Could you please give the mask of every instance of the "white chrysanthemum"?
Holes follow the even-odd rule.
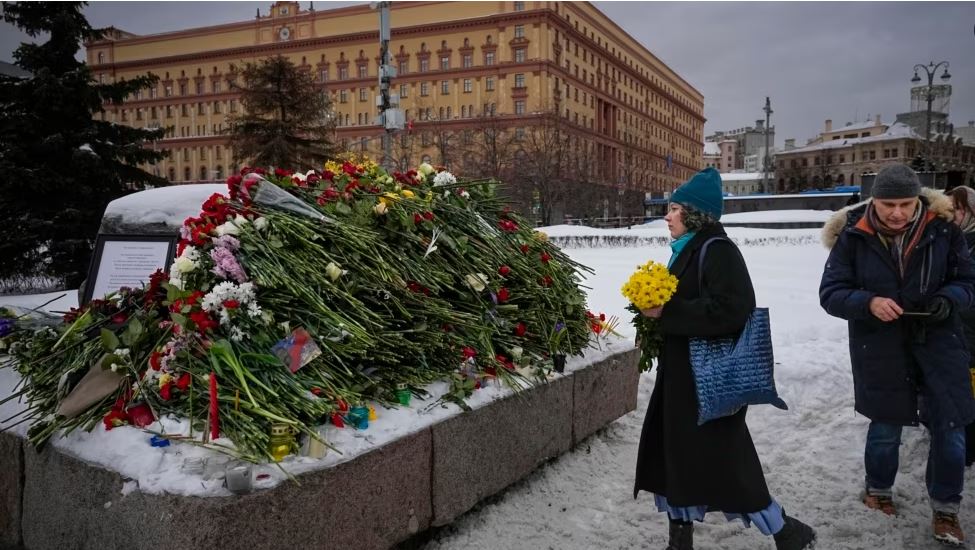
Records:
[[[263,231],[267,227],[268,223],[265,217],[257,217],[253,222],[254,227],[259,231]]]
[[[433,186],[441,186],[446,185],[455,184],[457,181],[456,177],[448,171],[444,171],[437,174],[434,178]]]
[[[230,337],[232,341],[240,342],[245,339],[246,335],[239,327],[232,327],[230,331]]]

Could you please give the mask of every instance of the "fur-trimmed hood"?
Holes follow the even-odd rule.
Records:
[[[857,204],[846,207],[836,212],[824,225],[821,235],[821,241],[829,250],[833,247],[844,230],[856,224],[865,214],[868,205],[872,199],[868,199]],[[950,223],[953,222],[954,216],[953,204],[951,198],[942,191],[926,187],[921,190],[920,198],[927,204],[929,210]]]

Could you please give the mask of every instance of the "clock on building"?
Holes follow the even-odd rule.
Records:
[[[290,28],[286,27],[282,27],[279,32],[279,38],[282,40],[287,40],[290,38],[290,34],[291,34]]]

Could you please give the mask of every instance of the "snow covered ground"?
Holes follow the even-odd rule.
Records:
[[[862,456],[867,420],[854,412],[846,323],[825,314],[818,305],[818,284],[827,250],[813,242],[819,231],[735,229],[728,232],[738,240],[785,234],[796,239],[776,239],[772,245],[747,245],[742,248],[755,284],[759,305],[770,306],[777,365],[776,381],[790,411],[758,406],[749,411],[749,425],[764,466],[771,493],[789,512],[816,527],[822,550],[941,548],[930,539],[930,512],[924,487],[927,438],[921,429],[905,429],[895,497],[902,513],[894,519],[865,509],[858,500],[863,476]],[[456,549],[662,549],[666,546],[667,518],[654,510],[650,495],[631,498],[638,440],[654,379],[653,373],[642,375],[637,410],[614,423],[583,444],[431,536],[422,546],[423,550]],[[587,281],[591,309],[624,318],[620,331],[630,338],[633,334],[619,289],[637,264],[650,259],[665,261],[670,255],[666,246],[635,248],[579,248],[566,251],[576,260],[595,269]],[[772,540],[714,513],[696,531],[697,549],[753,550],[774,548]],[[551,235],[582,235],[600,231],[627,232],[560,226],[544,229]],[[975,508],[966,501],[962,506],[962,522],[975,536]],[[102,436],[138,439],[138,431],[125,427]],[[20,299],[16,305],[39,304],[46,299],[33,297]],[[643,228],[649,236],[662,234],[660,228]],[[975,476],[969,472],[967,483],[975,487]],[[0,369],[0,395],[6,383]],[[147,491],[156,481],[144,478]],[[66,310],[67,300],[53,308]],[[0,303],[12,301],[0,296]]]

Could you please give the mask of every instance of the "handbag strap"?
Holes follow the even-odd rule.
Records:
[[[732,240],[724,236],[718,236],[707,239],[702,246],[698,261],[698,280],[699,288],[703,294],[703,284],[704,262],[707,249],[712,242],[719,241],[726,241],[732,244],[733,247],[744,263],[744,258],[737,246],[735,246]]]

